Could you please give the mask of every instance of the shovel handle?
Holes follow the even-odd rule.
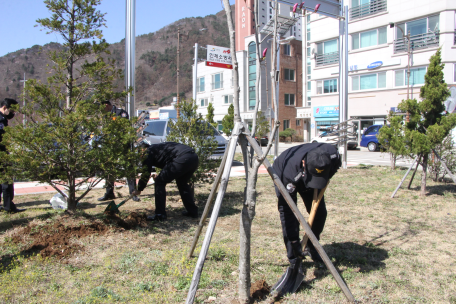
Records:
[[[120,202],[117,206],[117,208],[123,205],[124,204],[134,196],[133,194],[130,194],[126,199]]]
[[[311,228],[313,223],[315,216],[321,200],[327,187],[329,183],[329,180],[325,188],[323,188],[317,198],[318,189],[314,189],[314,196],[312,204],[312,208],[309,216],[308,223]],[[304,234],[301,244],[303,250],[305,249],[308,239],[308,235]]]

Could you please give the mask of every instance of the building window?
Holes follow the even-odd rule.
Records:
[[[295,70],[289,69],[284,69],[284,76],[285,80],[294,81],[295,81]]]
[[[352,50],[356,49],[385,44],[387,43],[387,34],[386,27],[382,27],[380,28],[350,35],[352,36]]]
[[[410,80],[409,82],[411,86],[416,85],[424,84],[425,78],[425,76],[427,69],[426,67],[422,67],[420,68],[410,69]],[[395,73],[395,87],[398,87],[407,86],[407,69],[403,70],[396,70]]]
[[[453,63],[454,69],[454,74],[453,72],[454,76],[453,74],[454,77],[453,82],[455,82],[456,84],[456,62],[454,65]]]
[[[232,104],[233,102],[233,95],[225,95],[223,96],[224,102],[224,104]]]
[[[385,0],[351,0],[351,7],[349,11],[349,18],[351,19],[355,19],[360,18],[378,13],[387,10],[387,1]]]
[[[331,80],[317,81],[317,92],[316,92],[318,95],[323,94],[335,93],[338,92],[337,85],[337,79],[329,79]]]
[[[302,120],[298,119],[296,121],[296,126],[300,126],[300,121]]]
[[[249,75],[249,110],[253,110],[255,109],[256,101],[255,84],[256,86],[256,44],[253,42],[251,42],[248,47],[249,57],[249,65],[248,69]]]
[[[295,95],[293,94],[285,94],[285,99],[284,104],[287,106],[294,106],[295,104]]]
[[[337,39],[327,41],[323,42],[317,44],[316,66],[319,66],[331,64],[335,64],[339,62],[338,41]]]
[[[394,42],[394,53],[402,52],[406,52],[408,47],[408,43],[406,39],[403,39],[403,32],[406,36],[410,31],[410,39],[412,46],[413,50],[422,49],[432,47],[439,47],[439,15],[435,15],[424,18],[396,24],[396,32],[395,30],[396,39]]]
[[[284,120],[283,123],[283,130],[285,130],[289,128],[290,128],[290,120]]]
[[[284,51],[283,52],[284,55],[291,56],[291,46],[289,44],[285,44],[282,46]]]
[[[439,15],[435,15],[424,18],[406,22],[404,23],[398,23],[396,26],[396,39],[402,39],[403,35],[400,29],[401,28],[406,36],[409,30],[413,41],[413,36],[423,34],[430,32],[435,32],[439,30]]]
[[[222,131],[223,129],[222,121],[217,121],[217,129],[218,131]]]
[[[198,77],[197,88],[197,92],[204,92],[205,90],[205,79],[204,77],[200,77],[199,79]]]
[[[212,76],[212,90],[221,89],[223,88],[223,75],[222,73],[218,73],[213,75]]]
[[[200,99],[200,106],[203,107],[207,107],[208,105],[208,98],[203,98],[205,99]]]
[[[381,88],[386,88],[386,72],[371,74],[356,76],[352,76],[352,91],[365,90]]]

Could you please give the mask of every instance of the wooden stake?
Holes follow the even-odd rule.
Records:
[[[227,159],[228,153],[224,153],[224,155],[221,163],[218,170],[217,175],[215,179],[209,196],[206,203],[202,216],[200,220],[199,225],[195,234],[192,245],[190,251],[187,258],[191,258],[192,256],[200,235],[203,227],[208,215],[209,211],[212,206],[213,199],[217,190],[218,186],[220,183],[222,175],[224,171],[225,164]],[[230,142],[229,141],[226,151],[228,151],[230,146]]]
[[[408,170],[397,187],[393,193],[391,197],[392,198],[394,198],[395,195],[403,183],[405,179],[408,175],[418,158],[418,156],[416,156],[412,164],[409,168]]]
[[[214,233],[215,227],[223,198],[225,194],[229,178],[231,168],[236,148],[236,145],[241,126],[241,122],[236,122],[233,130],[232,137],[230,141],[229,151],[224,152],[228,154],[222,178],[220,187],[214,206],[210,220],[202,246],[197,263],[196,265],[186,301],[186,304],[192,304],[194,301],[200,278],[204,264],[210,244],[213,233]]]

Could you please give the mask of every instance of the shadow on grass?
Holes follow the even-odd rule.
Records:
[[[347,275],[343,275],[346,271],[341,271],[339,267],[347,267],[347,269],[359,268],[359,273],[366,273],[385,268],[385,263],[383,262],[388,256],[388,252],[381,248],[375,246],[369,242],[362,245],[351,242],[346,242],[342,243],[337,243],[327,244],[323,246],[324,249],[332,261],[337,270],[341,275],[344,280],[347,279]],[[316,266],[314,262],[307,260],[302,263],[305,270],[315,267],[314,272],[315,278],[309,281],[303,281],[297,292],[304,290],[309,290],[313,288],[312,283],[323,279],[328,276],[332,276],[330,272],[324,264],[318,263]]]

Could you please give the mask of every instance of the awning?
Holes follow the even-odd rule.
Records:
[[[337,122],[339,121],[339,117],[326,117],[324,118],[315,118],[315,121],[337,121]]]

